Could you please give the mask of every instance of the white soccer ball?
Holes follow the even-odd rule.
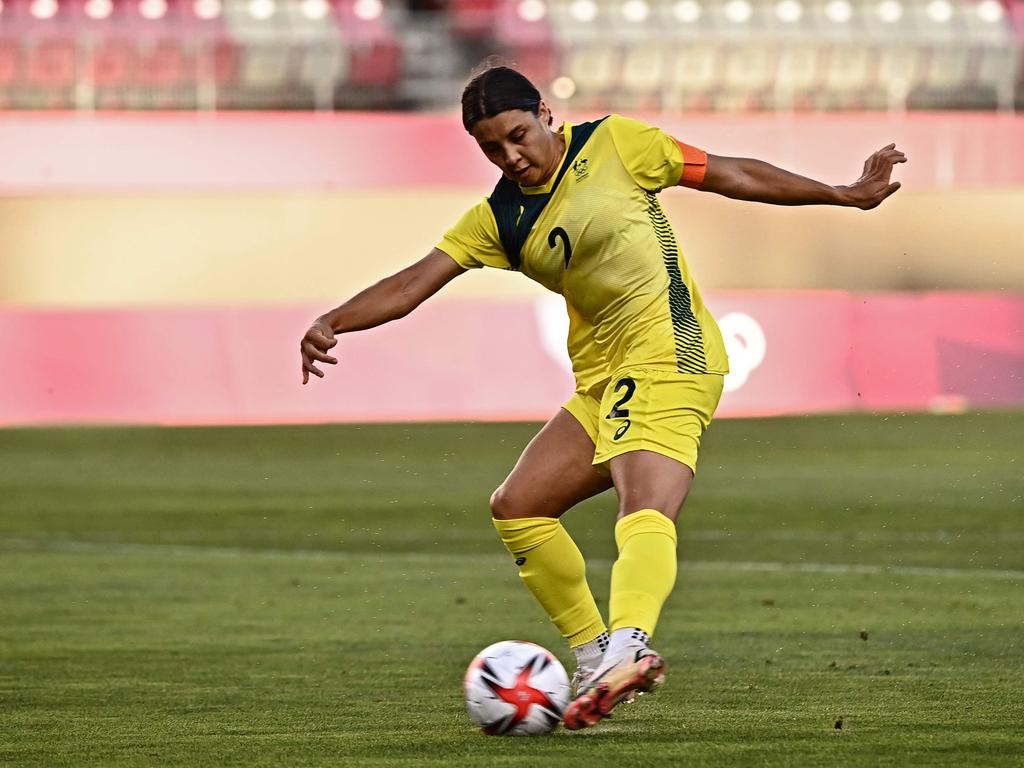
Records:
[[[524,641],[501,641],[485,648],[474,658],[465,675],[465,691],[467,711],[473,722],[489,735],[539,735],[551,732],[559,723],[570,696],[569,680],[564,668],[554,655],[539,645]]]

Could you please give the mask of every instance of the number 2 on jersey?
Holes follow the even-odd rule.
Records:
[[[567,267],[572,256],[572,249],[568,234],[562,227],[556,227],[549,233],[548,240],[549,247],[554,248],[558,239],[561,239],[564,247],[563,254],[566,267]]]

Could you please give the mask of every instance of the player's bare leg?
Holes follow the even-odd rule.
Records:
[[[610,611],[611,641],[602,663],[581,694],[570,704],[565,714],[566,728],[573,729],[589,727],[610,715],[615,706],[654,689],[664,681],[666,669],[663,657],[646,646],[663,604],[674,584],[676,571],[675,519],[693,483],[693,470],[676,460],[648,451],[633,451],[610,460],[611,473],[619,499],[619,516],[615,532],[620,554],[613,571]]]
[[[492,496],[491,507],[495,526],[519,568],[520,576],[572,648],[578,664],[573,680],[574,692],[582,680],[593,674],[607,647],[608,634],[586,580],[583,556],[557,518],[574,505],[611,487],[611,477],[593,467],[594,444],[578,421],[568,411],[560,410],[531,441],[508,477]]]
[[[612,478],[619,500],[619,519],[645,509],[656,509],[674,523],[691,489],[694,479],[693,469],[676,460],[652,451],[639,450],[625,453],[610,460],[609,464]]]
[[[529,517],[547,517],[558,518],[573,506],[612,487],[612,478],[592,465],[595,445],[579,422],[567,410],[561,409],[544,426],[526,447],[509,475],[491,497],[491,510],[495,519],[506,520]]]

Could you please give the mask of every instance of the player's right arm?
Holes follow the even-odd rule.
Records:
[[[336,364],[338,359],[326,353],[336,345],[338,334],[368,329],[405,316],[449,282],[467,270],[444,251],[435,248],[426,257],[395,274],[383,279],[317,319],[307,331],[300,344],[303,384],[308,382],[310,373],[322,378],[325,373],[316,367],[316,363]]]

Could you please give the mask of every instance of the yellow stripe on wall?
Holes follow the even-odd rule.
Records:
[[[454,189],[405,190],[388,192],[242,195],[22,198],[0,200],[0,302],[30,305],[85,306],[108,305],[336,302],[426,254],[453,222],[486,191]],[[873,212],[827,208],[785,208],[732,201],[692,191],[671,190],[659,196],[701,288],[950,289],[1024,290],[1024,248],[1020,244],[1018,215],[1024,208],[1024,189],[916,193],[906,188]],[[447,297],[522,297],[543,291],[519,274],[488,270],[457,280],[442,293]]]

